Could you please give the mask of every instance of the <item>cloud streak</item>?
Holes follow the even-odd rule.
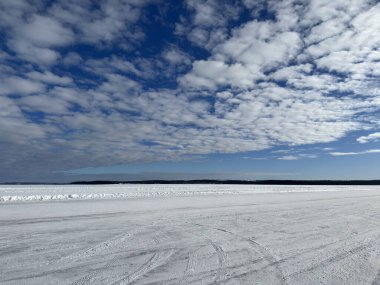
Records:
[[[380,149],[369,149],[371,150],[367,150],[358,152],[331,152],[330,155],[335,156],[345,156],[358,155],[369,154],[380,153]]]

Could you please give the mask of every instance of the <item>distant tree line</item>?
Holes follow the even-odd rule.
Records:
[[[97,181],[78,181],[70,183],[75,185],[77,184],[81,185],[82,184],[96,185],[107,184],[221,184],[244,185],[380,185],[380,180],[252,180],[254,181],[246,180],[213,180],[204,179],[200,180],[149,180],[127,181],[103,181],[105,180]]]

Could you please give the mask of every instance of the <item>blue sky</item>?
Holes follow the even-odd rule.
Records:
[[[0,0],[0,182],[13,181],[65,182],[86,179],[189,179],[206,178],[231,179],[380,179],[380,21],[380,5],[378,1],[356,0],[263,1],[259,0],[203,1],[118,0],[88,1]]]

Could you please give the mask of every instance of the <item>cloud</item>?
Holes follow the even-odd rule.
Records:
[[[34,71],[32,72],[28,72],[26,75],[27,77],[32,79],[36,81],[38,81],[49,84],[64,85],[70,85],[73,81],[70,77],[64,76],[60,76],[56,75],[49,71],[42,72],[38,72]]]
[[[37,93],[41,92],[45,90],[45,86],[42,83],[27,79],[15,76],[11,76],[0,79],[0,94],[5,95],[11,94],[18,95],[23,95]]]
[[[229,30],[228,25],[230,22],[238,19],[241,12],[242,12],[242,8],[237,1],[235,3],[227,1],[219,1],[213,0],[201,1],[187,0],[185,2],[190,13],[190,18],[186,17],[181,17],[180,22],[176,23],[176,34],[179,35],[184,36],[193,44],[210,50],[218,44],[226,39]]]
[[[63,26],[59,21],[52,17],[39,15],[37,12],[38,5],[32,6],[27,2],[17,1],[17,4],[6,1],[0,4],[1,11],[0,14],[0,29],[4,31],[8,38],[7,44],[8,48],[17,53],[19,58],[35,63],[45,65],[53,64],[59,57],[59,53],[52,48],[56,47],[64,46],[73,42],[74,38],[74,34],[71,29]]]
[[[358,142],[364,144],[362,143],[367,143],[373,141],[378,141],[380,138],[380,132],[376,132],[378,133],[374,133],[367,135],[369,136],[362,136],[357,139]]]
[[[371,150],[367,150],[358,152],[330,152],[330,155],[335,156],[343,156],[360,155],[367,154],[380,153],[380,149],[369,149]]]
[[[66,54],[62,61],[63,64],[67,66],[76,65],[77,65],[83,61],[82,57],[78,53],[74,52],[68,52],[70,53]]]
[[[190,56],[178,49],[171,47],[167,49],[166,49],[163,54],[162,57],[168,62],[175,65],[183,65],[181,64],[189,65],[191,62]]]
[[[60,100],[59,98],[55,97],[51,97],[47,95],[43,94],[44,95],[38,95],[25,97],[18,100],[19,104],[21,108],[27,111],[36,112],[43,112],[47,114],[51,113],[55,115],[58,115],[66,113],[69,111],[70,103],[64,100]]]
[[[0,134],[1,132],[0,141],[0,145],[4,143],[4,142],[12,144],[23,144],[30,143],[34,140],[41,139],[45,137],[45,132],[42,127],[27,120],[20,109],[14,101],[5,97],[0,97]],[[3,150],[0,154],[3,154],[3,151],[8,149],[7,145],[3,146]],[[17,159],[17,157],[14,157],[13,160]],[[2,161],[5,163],[7,161]]]
[[[229,65],[221,61],[211,60],[206,61],[203,60],[194,62],[192,72],[179,79],[182,84],[191,88],[197,87],[201,88],[214,89],[220,85],[229,85],[232,87],[248,88],[254,86],[254,81],[263,77],[262,73],[258,70],[250,69],[239,63]]]
[[[301,157],[290,155],[286,156],[284,156],[277,158],[280,160],[297,160]]]
[[[281,160],[296,160],[308,158],[309,159],[317,158],[318,156],[314,154],[309,154],[297,153],[299,154],[289,155],[281,156],[276,159]]]
[[[362,56],[364,50],[354,44],[357,37],[359,42],[369,34],[373,35],[378,28],[373,20],[378,12],[378,5],[373,6],[365,1],[349,7],[342,2],[330,3],[323,1],[311,1],[310,6],[301,7],[291,1],[273,1],[268,4],[269,8],[275,15],[275,20],[254,20],[234,29],[231,37],[214,46],[210,58],[195,61],[191,71],[179,80],[184,88],[210,91],[201,93],[211,95],[222,87],[234,97],[223,101],[216,97],[215,110],[219,117],[226,119],[234,119],[249,129],[249,123],[256,129],[248,131],[253,135],[260,129],[268,141],[293,145],[335,141],[345,136],[348,132],[366,128],[366,116],[355,116],[363,112],[370,112],[380,107],[376,98],[378,86],[373,87],[373,78],[377,64],[377,50],[370,48],[365,50],[366,57]],[[342,52],[336,63],[331,57],[336,55]],[[352,56],[347,58],[347,51]],[[377,43],[376,39],[370,41]]]
[[[56,19],[44,16],[38,15],[34,15],[25,22],[15,27],[14,28],[14,34],[16,37],[31,43],[32,44],[41,47],[63,46],[73,42],[74,38],[74,34],[71,29],[66,28],[59,22]]]
[[[91,1],[56,1],[52,3],[46,3],[42,1],[35,1],[33,6],[29,2],[17,1],[13,4],[8,1],[0,2],[0,28],[7,36],[7,46],[18,55],[20,59],[41,65],[54,65],[61,56],[58,48],[65,47],[78,42],[88,43],[101,45],[119,38],[125,38],[134,42],[141,40],[145,36],[134,24],[140,19],[141,9],[150,1],[137,1],[109,0],[95,6]]]
[[[49,48],[44,48],[36,46],[26,41],[22,40],[16,40],[14,39],[9,41],[9,48],[15,51],[20,58],[30,62],[35,63],[41,65],[51,65],[55,63],[58,59],[60,57],[59,53]]]
[[[170,3],[166,15],[181,14],[178,18],[166,16],[162,13],[150,14],[162,4],[156,1],[110,0],[95,4],[91,1],[70,1],[44,1],[4,1],[0,2],[0,31],[2,38],[0,60],[0,96],[2,105],[0,136],[2,142],[0,155],[4,162],[1,172],[10,174],[11,170],[28,166],[32,174],[34,162],[44,171],[63,169],[91,166],[167,160],[180,160],[196,154],[231,153],[263,150],[278,146],[283,148],[334,142],[344,138],[352,131],[367,131],[379,127],[378,113],[380,109],[379,22],[380,4],[365,0],[353,1],[336,1],[312,0],[301,3],[297,1],[187,1],[180,7]],[[278,159],[287,160],[313,158],[317,155],[306,151],[282,153]],[[356,139],[360,144],[379,139],[378,132]],[[28,150],[13,146],[29,140],[33,142]],[[377,152],[377,150],[355,153],[330,152],[334,156]],[[164,39],[149,28],[154,27],[162,32]]]
[[[137,40],[142,37],[141,31],[137,30],[133,24],[139,20],[141,12],[141,8],[149,2],[144,0],[141,1],[110,0],[102,1],[99,5],[95,5],[90,1],[59,1],[53,4],[49,11],[51,15],[55,17],[62,22],[67,25],[73,26],[79,33],[81,41],[94,44],[109,42],[119,38],[126,38],[130,40]]]

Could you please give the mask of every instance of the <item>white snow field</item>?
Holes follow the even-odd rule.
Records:
[[[286,186],[190,185],[114,185],[106,186],[0,186],[0,284],[233,284],[380,284],[380,187],[306,186]]]

